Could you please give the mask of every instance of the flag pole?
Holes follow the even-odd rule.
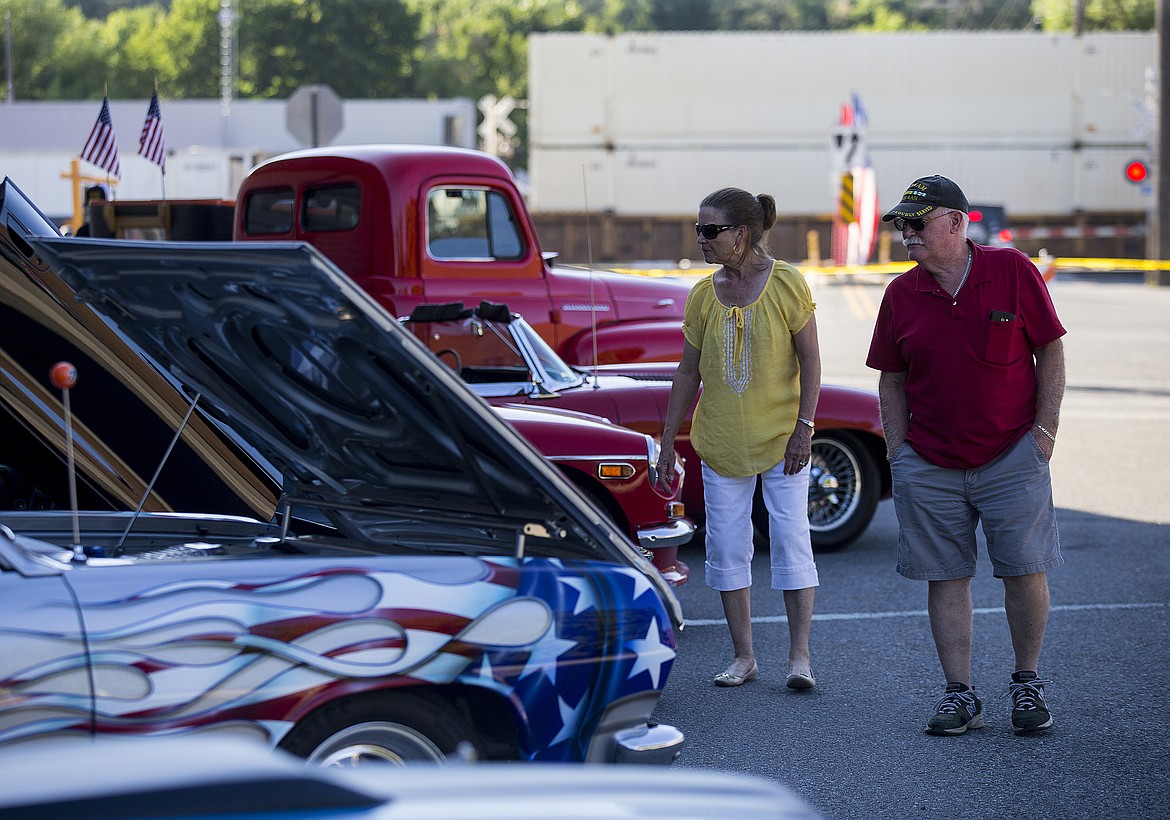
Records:
[[[166,193],[165,179],[166,173],[165,163],[160,165],[160,180],[162,200],[166,201],[167,198]],[[154,80],[153,88],[155,99],[157,99],[158,89],[157,75]],[[160,123],[161,121],[161,110],[160,112]]]
[[[159,166],[160,170],[160,181],[162,193],[162,200],[166,200],[165,176],[166,166],[165,138],[164,134],[161,110],[158,98],[158,84],[156,75],[153,85],[153,92],[140,136],[138,154]]]

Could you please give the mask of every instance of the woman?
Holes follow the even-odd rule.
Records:
[[[787,687],[807,690],[815,685],[810,662],[809,636],[817,574],[811,546],[807,513],[808,467],[820,381],[820,358],[813,303],[806,281],[794,267],[771,257],[765,237],[777,218],[775,200],[769,195],[754,196],[738,188],[725,188],[708,195],[700,204],[696,231],[706,262],[722,266],[695,286],[687,299],[684,322],[685,349],[673,382],[657,468],[664,485],[673,481],[676,435],[702,384],[703,388],[692,421],[691,440],[702,461],[706,523],[706,583],[719,591],[732,638],[734,660],[713,679],[717,686],[737,686],[760,675],[752,644],[750,597],[753,530],[750,511],[758,478],[769,510],[772,588],[783,590],[790,637]]]

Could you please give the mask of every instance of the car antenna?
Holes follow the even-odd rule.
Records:
[[[587,183],[584,163],[582,167],[582,174],[584,203],[586,226],[587,260],[590,288],[590,325],[592,345],[592,355],[593,373],[592,386],[594,390],[598,389],[598,351],[595,288],[595,283],[591,237],[591,224],[587,190]]]
[[[67,466],[71,512],[72,516],[73,552],[75,560],[84,558],[84,552],[80,544],[79,518],[76,485],[73,437],[70,397],[70,391],[77,381],[77,368],[72,364],[62,360],[51,367],[49,375],[51,383],[62,391],[64,416],[66,429],[66,444]]]
[[[152,477],[140,499],[132,516],[114,549],[114,556],[119,555],[130,532],[141,512],[157,480],[186,427],[201,397],[201,392],[195,394],[182,421],[178,426]]]

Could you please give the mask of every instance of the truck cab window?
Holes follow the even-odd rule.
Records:
[[[361,209],[361,188],[355,184],[350,185],[321,187],[307,190],[304,196],[301,222],[304,230],[312,232],[341,231],[352,230],[357,226]]]
[[[244,231],[248,236],[281,235],[289,233],[293,226],[293,209],[295,198],[293,188],[278,188],[280,189],[259,190],[249,194],[244,204]]]
[[[523,256],[525,248],[514,214],[507,199],[498,192],[483,189],[461,188],[433,189],[428,196],[427,219],[427,246],[431,257],[441,260],[468,260],[517,259]]]

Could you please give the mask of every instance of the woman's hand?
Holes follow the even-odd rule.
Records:
[[[659,455],[656,465],[657,480],[656,485],[669,494],[673,490],[676,478],[675,474],[676,456],[673,446],[662,446]]]
[[[798,422],[795,429],[790,437],[786,448],[784,474],[789,475],[795,475],[807,466],[811,457],[811,445],[813,430],[804,423]]]

